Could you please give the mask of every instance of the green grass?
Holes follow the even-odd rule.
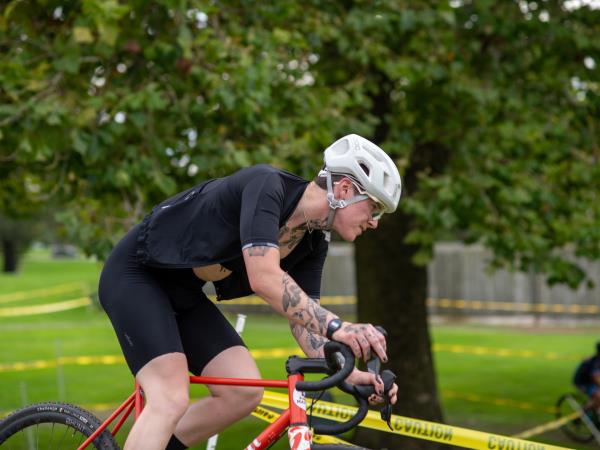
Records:
[[[570,376],[577,361],[589,353],[597,337],[597,330],[592,328],[554,329],[530,329],[502,327],[436,325],[432,330],[434,344],[439,344],[434,358],[446,422],[450,424],[501,434],[513,434],[554,419],[549,411],[560,394],[570,390]],[[31,402],[59,399],[59,378],[63,380],[65,401],[93,408],[100,417],[108,415],[108,409],[101,405],[115,405],[128,395],[132,387],[132,379],[125,365],[66,365],[60,368],[32,369],[23,371],[2,369],[3,364],[41,360],[53,360],[58,357],[102,355],[120,355],[120,349],[107,317],[93,306],[58,313],[15,317],[0,317],[0,412],[7,412]],[[70,299],[95,291],[100,266],[92,261],[78,260],[50,260],[45,253],[39,251],[29,255],[20,273],[16,275],[0,275],[0,308],[33,305]],[[243,336],[251,349],[296,347],[285,321],[275,316],[250,316]],[[257,419],[248,418],[221,434],[218,448],[240,448],[246,445],[249,437],[257,434],[265,425]],[[68,282],[84,282],[84,287],[68,293],[3,303],[1,297],[10,293],[60,285]],[[264,378],[282,378],[284,358],[257,360]],[[536,440],[566,446],[574,446],[557,431],[538,436]],[[491,355],[452,350],[449,345],[462,346],[469,350],[479,347],[490,350]],[[512,350],[515,354],[500,357],[493,352],[500,350]],[[193,387],[192,396],[200,396],[204,391],[199,387]],[[529,357],[517,356],[523,349],[532,352]],[[285,441],[274,448],[285,448]]]

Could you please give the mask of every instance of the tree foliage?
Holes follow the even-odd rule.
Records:
[[[598,12],[585,7],[570,11],[567,2],[451,2],[432,5],[428,2],[282,2],[254,5],[243,2],[160,1],[156,2],[78,1],[9,1],[0,18],[1,43],[0,144],[4,212],[14,212],[57,194],[68,200],[62,219],[77,228],[80,241],[93,252],[105,254],[112,238],[142,215],[149,205],[198,179],[221,175],[254,162],[271,162],[312,176],[320,149],[340,133],[352,130],[376,139],[395,156],[404,173],[418,181],[408,189],[404,206],[418,221],[408,239],[421,247],[415,258],[423,264],[436,238],[457,234],[467,242],[482,241],[494,250],[497,262],[547,273],[551,279],[576,285],[585,277],[582,271],[554,250],[570,246],[576,256],[598,258],[598,86]],[[432,151],[431,162],[418,159]]]
[[[64,200],[61,219],[69,225],[80,244],[90,252],[105,256],[117,237],[154,203],[199,179],[222,175],[252,163],[267,162],[308,173],[318,161],[306,157],[306,149],[318,148],[335,136],[333,123],[341,106],[320,88],[304,86],[297,76],[303,73],[312,50],[299,31],[285,31],[283,22],[268,28],[259,23],[252,26],[252,13],[243,5],[222,6],[211,3],[170,1],[119,3],[115,1],[86,0],[80,1],[12,2],[4,9],[0,25],[2,56],[0,125],[3,172],[11,175],[2,179],[2,201],[10,212],[23,197],[33,199],[57,194]],[[284,4],[281,11],[275,5],[269,13],[278,19],[300,11]],[[303,62],[296,67],[288,63],[292,58]]]

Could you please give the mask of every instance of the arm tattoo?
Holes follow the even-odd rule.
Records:
[[[297,341],[308,357],[323,357],[323,347],[327,341],[327,339],[319,335],[312,333],[302,326],[298,324],[291,324],[291,331]]]
[[[285,273],[282,280],[283,286],[283,297],[282,302],[284,311],[288,312],[288,308],[297,306],[300,301],[301,296],[302,292],[298,285],[294,281],[287,273]]]
[[[286,273],[283,277],[282,281],[283,285],[283,292],[282,305],[285,312],[291,313],[291,317],[293,318],[308,330],[321,335],[325,333],[326,328],[328,311],[322,307],[316,302],[307,297],[291,277]],[[306,300],[302,306],[298,306],[304,296]]]
[[[264,256],[270,247],[266,246],[253,246],[248,248],[248,255],[251,256]]]
[[[361,332],[365,331],[367,328],[367,326],[362,324],[356,325],[358,324],[348,324],[343,328],[346,332],[355,334]]]

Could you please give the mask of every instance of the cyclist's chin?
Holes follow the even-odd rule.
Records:
[[[345,241],[348,242],[354,242],[357,237],[361,234],[361,230],[336,230],[338,235]]]

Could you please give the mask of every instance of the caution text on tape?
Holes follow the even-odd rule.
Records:
[[[565,448],[484,432],[401,416],[393,415],[391,422],[392,430],[390,430],[375,411],[369,411],[366,418],[359,426],[386,432],[432,441],[444,443],[460,447],[481,450],[566,450]],[[346,421],[356,413],[358,408],[322,401],[312,406],[312,414],[318,417],[326,418],[336,421]],[[287,395],[266,391],[263,397],[262,405],[283,409],[287,408]]]

